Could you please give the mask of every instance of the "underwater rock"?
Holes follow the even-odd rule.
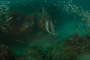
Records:
[[[15,60],[15,56],[16,57],[12,50],[7,46],[2,44],[0,44],[0,60]]]
[[[70,37],[65,40],[65,45],[70,46],[78,46],[85,45],[86,43],[86,45],[90,43],[90,42],[85,36],[81,36],[77,33],[74,34]]]
[[[35,19],[35,13],[34,12],[31,14],[27,15],[23,12],[15,12],[11,11],[8,15],[10,17],[7,21],[3,21],[3,23],[6,22],[8,22],[2,25],[4,26],[5,24],[5,27],[1,28],[3,27],[0,27],[0,30],[5,33],[12,36],[19,36],[24,35],[24,36],[29,34],[36,31],[36,30],[35,27],[36,29],[35,24],[36,26],[35,21],[36,17]],[[31,34],[31,35],[32,35],[33,34]],[[35,31],[34,31],[34,30],[35,30]]]
[[[39,49],[38,47],[34,46],[31,47],[25,51],[18,57],[17,58],[16,60],[44,60],[42,58],[43,54],[42,53]]]
[[[30,25],[32,22],[32,21],[27,20],[25,14],[21,13],[11,13],[11,15],[12,19],[9,21],[8,22],[8,26],[9,24],[8,28],[9,32],[16,35],[22,34],[24,32],[28,29],[32,27],[33,25],[34,24]]]
[[[75,34],[65,39],[64,44],[63,42],[63,46],[60,50],[59,48],[57,49],[51,49],[48,53],[47,55],[49,59],[50,58],[52,60],[61,60],[59,59],[64,60],[76,60],[77,57],[82,54],[86,53],[90,53],[90,42],[86,37],[82,36],[78,35],[80,34],[75,33]]]

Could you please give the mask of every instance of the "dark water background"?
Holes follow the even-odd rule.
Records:
[[[88,0],[6,0],[8,1],[4,0],[0,0],[0,5],[2,5],[7,6],[4,8],[9,9],[5,12],[9,11],[10,12],[14,11],[15,12],[24,12],[26,14],[35,10],[40,9],[43,7],[45,7],[47,9],[51,16],[53,20],[52,20],[55,26],[55,30],[57,34],[58,33],[61,34],[57,36],[60,41],[61,41],[67,37],[71,36],[72,34],[77,33],[80,35],[86,35],[90,32],[87,31],[87,29],[90,29],[90,26],[86,24],[89,24],[90,22],[88,22],[90,19],[90,1]],[[14,40],[10,37],[9,37],[1,31],[0,34],[0,39],[1,43],[3,43],[7,45],[12,48],[13,48],[13,49],[16,54],[19,54],[29,46],[29,43],[27,42],[23,43],[25,42],[22,43],[13,41]],[[39,42],[35,45],[39,45],[40,43],[40,41],[37,41]],[[47,41],[46,43],[48,43]]]

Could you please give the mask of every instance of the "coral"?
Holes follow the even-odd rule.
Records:
[[[0,60],[14,60],[16,55],[15,55],[9,47],[5,45],[1,44],[0,45]]]

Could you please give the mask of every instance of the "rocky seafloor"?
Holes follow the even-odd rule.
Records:
[[[90,56],[90,42],[89,38],[90,38],[88,35],[84,36],[81,36],[77,33],[76,33],[71,36],[67,38],[63,41],[62,42],[58,41],[58,38],[54,37],[56,38],[52,38],[53,39],[50,38],[47,38],[45,39],[50,41],[50,39],[51,39],[52,42],[56,42],[54,41],[53,40],[57,39],[55,40],[57,41],[55,47],[53,43],[52,45],[52,47],[48,45],[47,46],[41,45],[43,46],[33,45],[32,45],[21,53],[20,55],[16,55],[13,51],[12,49],[7,46],[3,44],[0,44],[0,60],[81,60],[90,59],[88,56]]]

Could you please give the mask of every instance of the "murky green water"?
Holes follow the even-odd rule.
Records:
[[[90,1],[88,0],[83,1],[81,0],[6,0],[1,0],[0,3],[0,60],[89,60],[90,52],[90,7],[89,9]]]

